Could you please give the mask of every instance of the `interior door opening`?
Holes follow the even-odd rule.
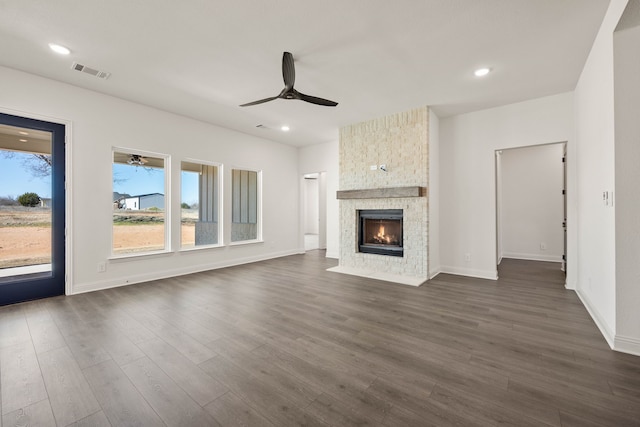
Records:
[[[564,156],[566,152],[566,142],[506,149],[496,151],[496,230],[497,250],[496,257],[499,265],[503,258],[538,261],[556,262],[559,269],[563,268],[566,251],[565,231],[566,219],[565,169]]]
[[[305,251],[320,249],[326,249],[326,181],[324,172],[304,174],[302,182],[302,191],[303,195],[302,200],[302,207],[304,242]]]

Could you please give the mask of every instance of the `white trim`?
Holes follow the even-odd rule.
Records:
[[[73,205],[72,200],[72,142],[73,128],[71,120],[50,116],[38,114],[7,108],[0,106],[0,112],[11,115],[39,120],[64,125],[65,127],[65,226],[65,295],[71,295],[73,290],[73,244],[72,209]]]
[[[640,339],[635,338],[616,335],[614,339],[614,350],[638,356],[640,356]]]
[[[263,170],[245,167],[235,166],[231,165],[229,169],[230,178],[229,179],[231,187],[229,192],[230,204],[229,209],[231,221],[229,224],[229,243],[225,243],[226,245],[231,246],[244,243],[263,243],[263,184]],[[257,222],[257,238],[252,240],[244,241],[231,241],[231,230],[233,226],[233,170],[256,172],[257,176]]]
[[[502,254],[501,260],[505,258],[513,259],[526,260],[538,261],[553,262],[562,263],[562,256],[560,255],[531,254],[510,252],[506,252]]]
[[[226,246],[232,247],[235,246],[247,245],[251,244],[264,243],[264,241],[260,239],[255,239],[251,240],[247,240],[235,241],[229,242]]]
[[[224,247],[226,245],[218,244],[210,244],[206,245],[200,245],[192,247],[185,247],[181,246],[181,248],[176,252],[190,252],[204,250]]]
[[[12,267],[0,269],[0,277],[6,277],[23,275],[39,273],[48,272],[52,271],[52,263],[47,263],[45,264],[39,264],[24,266]]]
[[[197,265],[158,272],[144,273],[123,278],[104,280],[85,283],[75,287],[73,294],[78,294],[128,285],[190,274],[200,272],[256,262],[298,254],[296,250],[289,250],[259,255],[225,261]]]
[[[223,164],[219,162],[199,160],[194,158],[185,157],[180,160],[180,168],[178,188],[180,189],[179,199],[180,201],[180,213],[183,194],[182,193],[182,163],[185,162],[198,164],[208,166],[213,166],[217,168],[218,196],[218,210],[218,225],[217,227],[218,243],[209,245],[204,245],[200,247],[190,248],[183,248],[182,243],[182,218],[180,214],[179,219],[179,236],[178,251],[186,251],[211,248],[216,247],[220,247],[225,245],[224,240],[224,186],[223,187],[224,179],[224,169]],[[198,194],[198,203],[200,203],[200,194]]]
[[[596,309],[591,303],[585,294],[576,289],[576,293],[583,305],[587,310],[593,320],[603,336],[607,342],[611,349],[614,349],[614,334],[607,324]]]
[[[118,254],[114,254],[108,257],[107,260],[112,261],[121,261],[125,260],[141,258],[146,257],[155,257],[162,256],[171,255],[175,252],[169,250],[163,249],[165,250],[151,251],[145,251],[126,253]]]
[[[497,270],[489,271],[491,270],[478,270],[474,269],[457,267],[453,266],[441,266],[440,271],[442,273],[472,277],[491,280],[498,280],[498,275]]]
[[[172,196],[171,185],[171,177],[172,173],[171,166],[171,156],[166,154],[135,149],[119,146],[111,146],[111,166],[113,175],[114,156],[116,152],[124,154],[134,154],[147,157],[161,158],[163,160],[164,186],[164,192],[163,196],[164,200],[164,248],[159,251],[148,251],[131,254],[120,254],[114,253],[114,232],[113,215],[111,220],[110,245],[110,253],[109,260],[113,260],[121,258],[150,255],[155,255],[173,251],[171,239],[172,224],[171,205]],[[113,211],[113,200],[111,200],[111,211]],[[113,183],[111,187],[113,189]]]
[[[429,274],[428,279],[430,280],[432,279],[442,272],[440,268],[437,268],[429,272]]]

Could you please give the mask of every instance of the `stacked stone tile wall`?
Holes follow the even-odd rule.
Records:
[[[428,196],[423,197],[372,199],[352,199],[340,201],[340,266],[377,272],[419,277],[428,277]],[[344,127],[340,131],[340,190],[350,190],[414,186],[428,187],[428,108],[426,107]],[[359,253],[357,247],[357,211],[361,209],[403,209],[404,219],[403,244],[405,253],[402,258],[382,255]],[[385,165],[387,171],[371,170],[371,165]]]

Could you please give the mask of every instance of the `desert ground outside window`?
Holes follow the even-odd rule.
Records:
[[[181,162],[181,249],[191,249],[218,246],[222,243],[221,223],[220,219],[221,215],[220,207],[221,193],[221,165],[217,163],[205,162],[194,160],[186,160]]]
[[[257,241],[261,241],[261,172],[248,170],[236,169],[232,169],[232,210],[231,243]]]
[[[165,251],[168,247],[167,238],[168,234],[167,195],[167,168],[168,156],[119,148],[113,150],[113,178],[112,229],[113,233],[112,244],[112,253],[114,257],[140,255]]]

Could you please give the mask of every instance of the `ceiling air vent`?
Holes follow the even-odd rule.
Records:
[[[94,69],[84,65],[74,62],[72,65],[72,69],[81,72],[85,73],[90,75],[104,80],[108,79],[111,74],[111,73]]]

